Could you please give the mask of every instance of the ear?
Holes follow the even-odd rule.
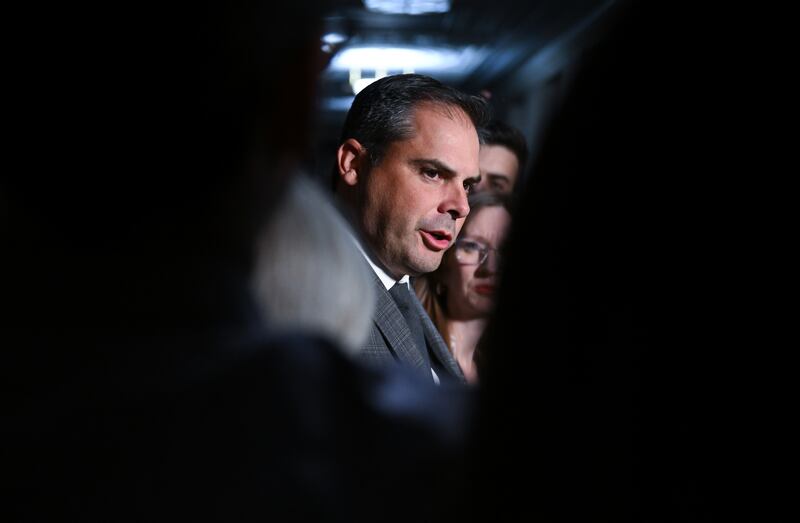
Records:
[[[337,151],[337,165],[340,178],[347,186],[355,186],[359,180],[359,174],[364,174],[366,167],[366,149],[357,140],[350,138],[340,145]]]

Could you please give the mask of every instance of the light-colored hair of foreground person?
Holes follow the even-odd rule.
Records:
[[[335,340],[348,354],[353,355],[366,340],[376,300],[368,272],[364,270],[365,261],[353,242],[351,229],[328,198],[313,182],[299,175],[292,183],[286,198],[258,239],[256,264],[253,276],[253,288],[257,302],[272,326],[281,329],[301,329],[322,334]]]

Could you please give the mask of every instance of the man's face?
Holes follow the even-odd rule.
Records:
[[[407,274],[414,276],[434,271],[439,265],[445,250],[452,245],[469,211],[467,199],[469,188],[477,181],[479,174],[479,143],[476,130],[466,114],[452,108],[449,115],[441,109],[430,105],[422,105],[415,110],[413,119],[414,133],[412,138],[390,144],[379,164],[373,167],[364,179],[366,186],[361,194],[360,211],[361,225],[370,246],[391,275],[397,277]]]
[[[485,190],[492,191],[503,194],[510,194],[513,190],[518,175],[519,165],[517,157],[511,150],[504,146],[500,145],[482,145],[480,151],[480,162],[481,182],[475,188],[476,192]]]

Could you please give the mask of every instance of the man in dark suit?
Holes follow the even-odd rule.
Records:
[[[486,108],[482,99],[469,96],[426,76],[407,74],[381,78],[359,93],[348,113],[337,152],[336,190],[352,212],[351,218],[360,236],[360,247],[372,271],[378,298],[373,328],[361,354],[363,359],[380,366],[401,362],[419,369],[438,383],[443,376],[464,380],[457,364],[419,302],[408,287],[409,278],[435,270],[440,264],[444,251],[452,245],[469,211],[467,197],[472,187],[480,181],[478,129],[486,122]]]

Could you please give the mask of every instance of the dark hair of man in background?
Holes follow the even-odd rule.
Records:
[[[528,148],[525,137],[517,128],[511,126],[500,120],[492,120],[489,124],[479,130],[483,145],[500,145],[505,147],[514,153],[517,158],[520,172],[524,171],[526,167],[528,158]],[[519,176],[516,181],[519,182]]]

